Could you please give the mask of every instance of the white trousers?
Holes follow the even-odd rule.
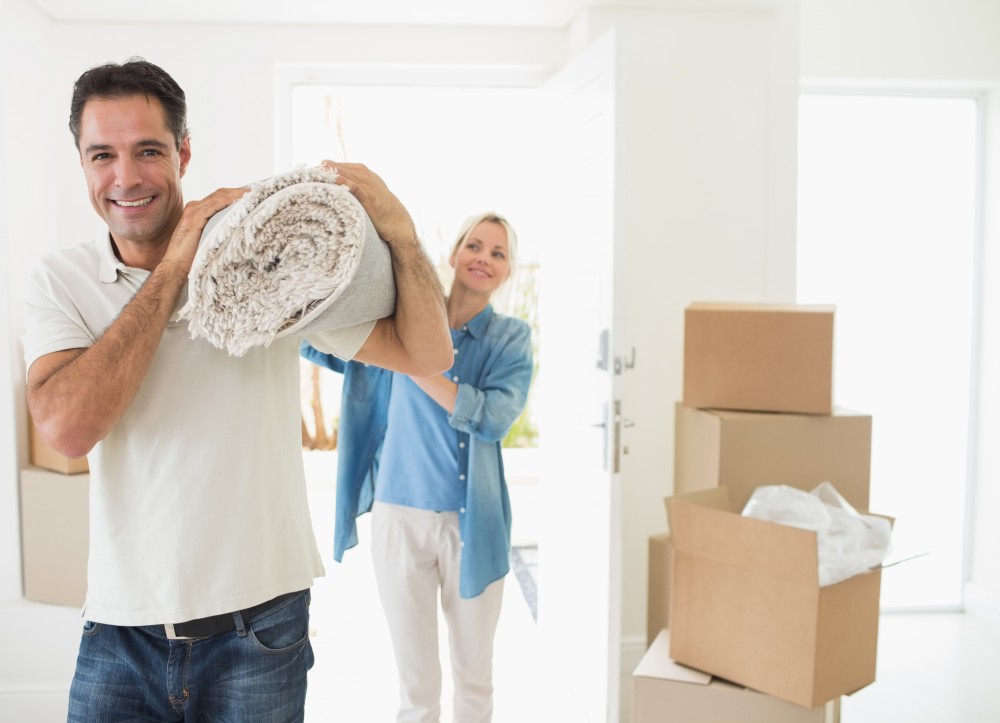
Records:
[[[453,723],[488,723],[492,716],[492,665],[494,640],[503,596],[503,579],[494,582],[477,598],[462,599],[459,594],[461,545],[457,513],[432,511],[375,502],[372,511],[372,550],[376,583],[392,639],[399,677],[400,705],[397,723],[440,723],[441,669],[438,647],[438,594],[447,628],[454,687]]]

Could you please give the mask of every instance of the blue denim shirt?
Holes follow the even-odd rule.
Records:
[[[466,505],[458,515],[463,545],[460,579],[460,596],[471,599],[509,571],[511,512],[501,453],[501,441],[526,406],[533,368],[530,326],[522,320],[497,314],[488,306],[461,329],[469,335],[451,370],[444,375],[451,379],[458,378],[458,391],[454,409],[447,421],[455,429],[459,468],[466,481]],[[358,544],[356,517],[371,510],[379,458],[386,429],[388,405],[393,373],[376,367],[342,360],[319,351],[303,341],[300,352],[304,358],[345,375],[338,438],[337,500],[334,539],[334,559],[341,562],[345,550]]]

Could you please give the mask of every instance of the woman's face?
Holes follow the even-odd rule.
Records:
[[[506,231],[502,225],[491,221],[483,221],[476,226],[464,241],[453,253],[450,260],[451,265],[455,270],[455,283],[460,283],[471,291],[490,294],[505,282],[510,274],[509,248]]]

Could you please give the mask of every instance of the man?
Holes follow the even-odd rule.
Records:
[[[90,556],[82,642],[70,694],[69,721],[154,720],[299,721],[303,716],[307,672],[313,660],[308,638],[309,587],[323,571],[310,523],[301,457],[298,340],[288,337],[235,358],[190,335],[178,316],[200,235],[209,217],[241,197],[245,189],[219,189],[200,201],[183,202],[180,182],[192,157],[183,91],[165,71],[141,59],[89,69],[75,83],[70,122],[93,207],[108,225],[108,238],[50,254],[41,263],[27,294],[24,339],[29,410],[41,436],[70,458],[88,454],[91,468]],[[390,249],[398,296],[395,316],[339,331],[310,336],[311,343],[335,355],[421,376],[441,373],[453,362],[440,284],[416,237],[411,217],[378,176],[359,164],[337,164],[338,180],[357,196]]]

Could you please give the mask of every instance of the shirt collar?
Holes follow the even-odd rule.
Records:
[[[123,271],[127,268],[118,258],[115,254],[111,239],[110,232],[97,241],[96,247],[100,262],[99,269],[99,278],[102,283],[114,283],[117,279],[117,275],[119,271]]]
[[[119,273],[136,278],[141,282],[151,274],[148,270],[128,266],[119,259],[115,253],[110,233],[100,239],[95,244],[99,260],[99,280],[103,283],[116,283]],[[187,285],[185,284],[180,293],[173,313],[170,318],[171,322],[177,323],[181,321],[180,310],[187,302]]]
[[[492,317],[493,313],[493,307],[488,303],[487,306],[467,323],[463,326],[474,338],[478,339],[484,335]]]

